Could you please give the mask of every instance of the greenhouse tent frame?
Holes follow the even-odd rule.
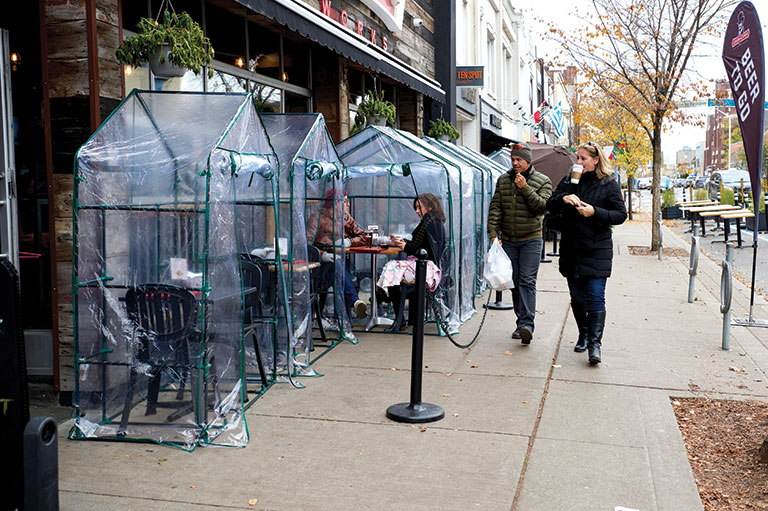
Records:
[[[288,247],[287,254],[288,295],[293,301],[294,342],[290,357],[293,361],[290,376],[317,376],[311,364],[343,341],[357,343],[344,301],[344,272],[340,265],[344,263],[344,186],[346,170],[327,129],[323,115],[319,113],[266,113],[260,115],[280,161],[279,188],[280,211],[289,211],[280,214],[279,237],[285,239]],[[322,328],[318,328],[325,342],[315,343],[311,299],[312,295],[324,296],[327,289],[312,289],[316,282],[329,282],[333,307],[333,320],[339,327],[339,336],[334,338]],[[314,252],[315,239],[321,214],[331,216],[331,244],[323,247],[326,251],[318,251],[321,256],[335,254],[333,262],[322,261],[319,268],[303,272],[295,270],[312,259],[308,251]],[[320,307],[316,313],[321,315],[325,304],[318,297],[316,307]],[[316,347],[324,348],[319,354],[311,356]]]
[[[237,193],[259,185],[275,198],[279,162],[253,104],[252,94],[148,91],[133,90],[80,149],[75,157],[73,211],[73,306],[75,387],[75,423],[68,437],[151,442],[192,450],[199,445],[245,446],[250,438],[244,413],[247,388],[244,314],[253,290],[244,287],[237,230]],[[283,303],[287,302],[278,245],[272,262],[273,284]],[[274,376],[274,351],[269,374],[261,371],[259,396],[272,384]],[[290,311],[283,307],[281,323],[290,325]],[[157,407],[176,409],[167,418]],[[146,401],[146,411],[137,405]]]
[[[471,277],[470,284],[474,281],[474,275],[466,274],[474,271],[474,230],[468,226],[474,224],[472,207],[473,182],[469,172],[462,172],[462,165],[454,159],[439,155],[423,141],[409,133],[387,127],[368,126],[357,134],[339,143],[337,147],[348,172],[347,192],[352,200],[386,200],[385,206],[365,208],[362,212],[363,223],[384,224],[386,233],[403,233],[415,227],[417,219],[411,203],[419,193],[435,193],[446,211],[446,259],[441,258],[441,267],[448,283],[442,294],[436,293],[450,333],[457,332],[460,324],[469,319],[475,312],[473,290],[466,294],[461,278]],[[467,253],[471,256],[468,264],[464,264]],[[378,275],[379,267],[372,272]],[[466,207],[471,215],[465,215]]]
[[[422,140],[444,152],[448,153],[454,157],[477,169],[475,184],[475,216],[476,252],[475,293],[478,297],[487,287],[483,274],[485,256],[489,248],[489,239],[487,233],[487,215],[497,180],[504,172],[498,164],[477,153],[472,153],[467,148],[448,142],[425,136]]]

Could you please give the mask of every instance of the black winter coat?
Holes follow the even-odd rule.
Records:
[[[561,239],[559,263],[559,270],[564,277],[589,278],[599,278],[611,276],[613,252],[611,226],[623,223],[628,217],[619,185],[612,175],[599,180],[595,172],[587,172],[582,175],[579,183],[575,185],[570,183],[570,175],[563,178],[547,203],[547,208],[553,216],[561,215]],[[581,201],[594,207],[596,213],[587,219],[577,212],[575,207],[563,202],[563,197],[570,194],[576,194]]]

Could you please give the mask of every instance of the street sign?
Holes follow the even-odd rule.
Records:
[[[706,106],[713,107],[735,107],[735,100],[728,98],[723,98],[719,99],[709,99]],[[764,109],[768,111],[768,100],[764,104]]]
[[[484,66],[456,66],[456,87],[484,87]]]

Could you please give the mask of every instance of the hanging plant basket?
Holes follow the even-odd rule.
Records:
[[[187,69],[199,75],[206,65],[209,77],[213,77],[213,71],[210,67],[214,54],[209,38],[205,36],[200,26],[185,12],[177,13],[166,10],[162,11],[163,3],[158,19],[142,18],[137,25],[137,34],[128,38],[114,51],[119,62],[130,65],[135,68],[147,62],[154,74],[160,77],[174,77],[183,76]]]
[[[453,124],[440,118],[430,122],[430,129],[427,136],[443,141],[456,141],[461,135]]]
[[[376,115],[368,118],[367,124],[369,125],[376,126],[386,126],[387,124],[387,119],[385,116],[381,115]]]
[[[156,77],[169,78],[183,76],[186,72],[186,68],[177,65],[172,63],[169,58],[169,54],[171,51],[171,46],[167,44],[163,44],[158,51],[149,58],[149,65],[153,73]],[[160,56],[163,55],[164,62],[160,64]]]

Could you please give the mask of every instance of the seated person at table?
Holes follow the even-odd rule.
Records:
[[[334,190],[328,190],[319,214],[313,215],[308,224],[315,228],[309,227],[308,233],[316,232],[312,243],[319,248],[328,259],[335,261],[335,272],[343,272],[344,277],[344,299],[348,311],[353,308],[358,318],[365,318],[368,313],[368,306],[366,302],[360,300],[349,268],[338,254],[334,253],[342,247],[334,247],[334,233],[340,231],[339,220],[334,230],[334,219],[341,218],[341,212],[337,206],[335,214],[333,206],[335,201],[333,197]],[[344,193],[344,247],[365,245],[365,232],[356,223],[350,212],[350,201]]]
[[[421,249],[427,250],[427,260],[433,262],[436,268],[440,268],[440,257],[443,252],[446,238],[444,223],[446,219],[443,208],[439,200],[434,194],[425,193],[418,196],[413,203],[414,210],[421,220],[412,233],[410,241],[392,236],[392,245],[401,248],[408,256],[416,256]],[[377,287],[378,297],[382,297],[382,301],[391,301],[396,315],[399,315],[400,297],[401,289],[400,285],[388,286],[388,296],[382,292],[381,288]],[[413,325],[415,318],[409,316],[407,325],[403,323],[400,328],[404,330],[409,325]],[[409,301],[409,310],[413,310],[411,305]],[[429,283],[430,277],[428,273],[427,278]]]

